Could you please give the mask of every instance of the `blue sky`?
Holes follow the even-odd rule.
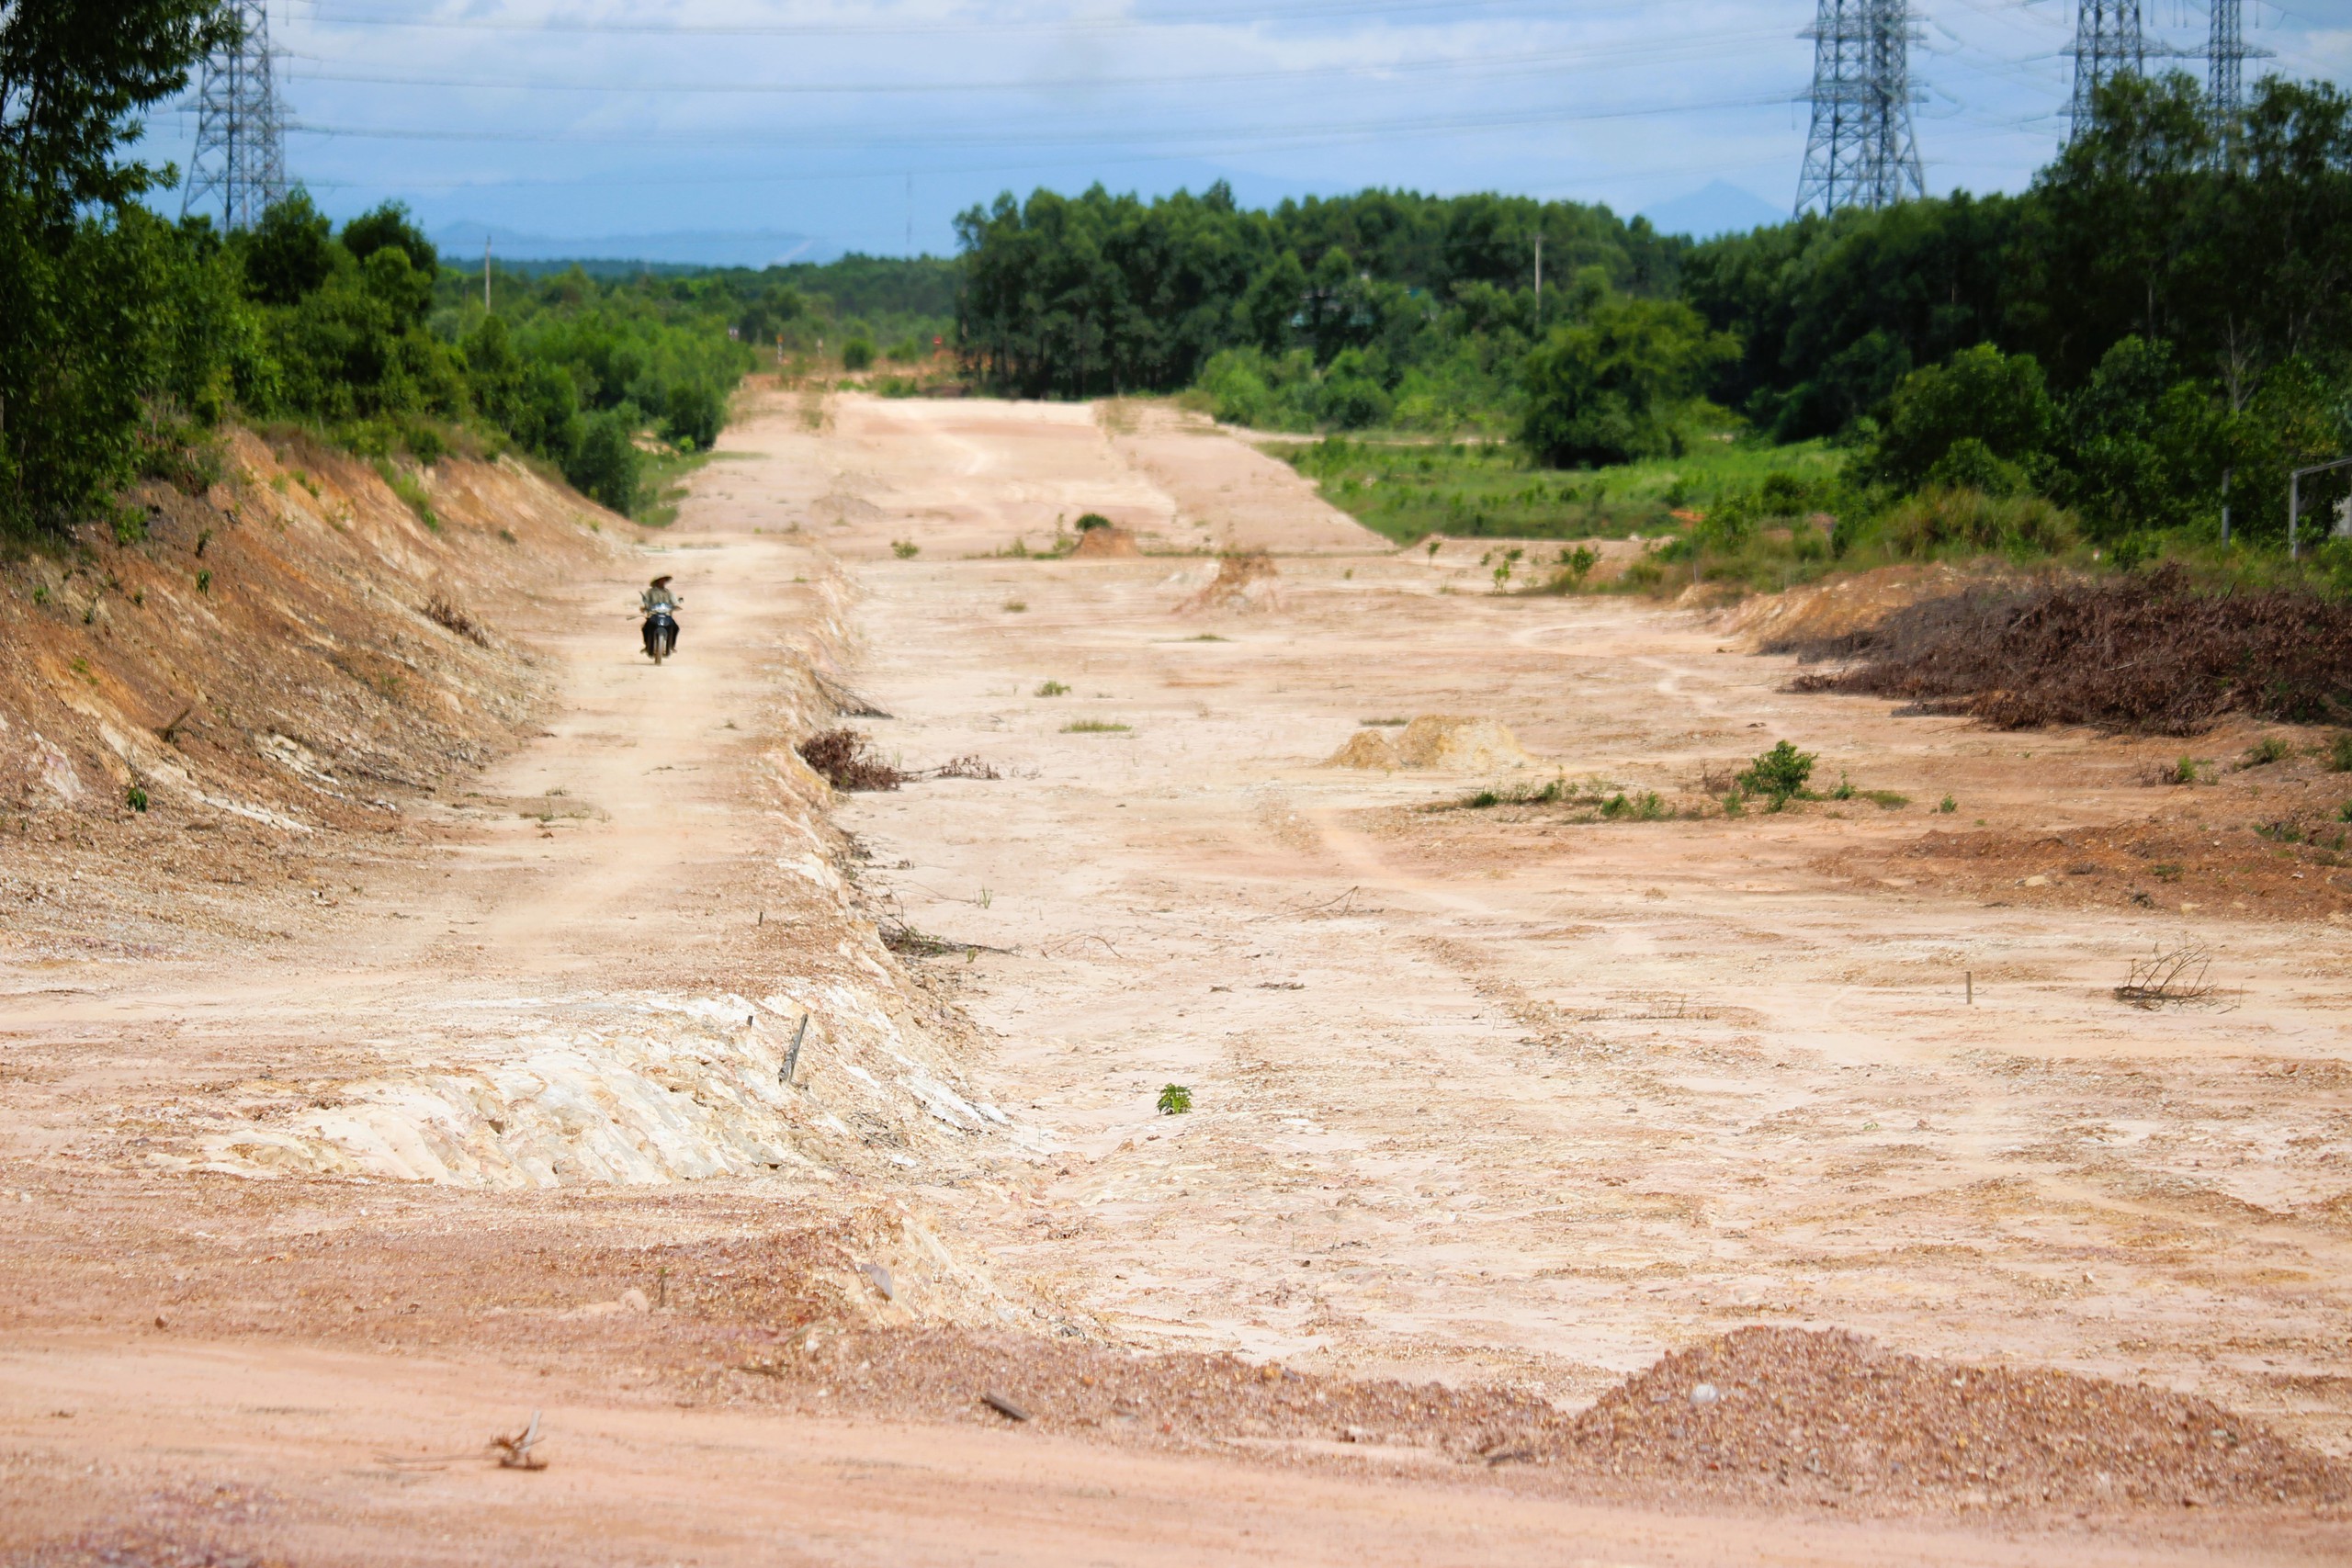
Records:
[[[289,169],[339,216],[398,196],[436,230],[464,220],[566,237],[788,231],[876,254],[952,250],[954,214],[1001,191],[1103,185],[1151,193],[1227,178],[1248,203],[1380,185],[1442,192],[1495,189],[1604,202],[1631,213],[1723,180],[1781,208],[1792,198],[1804,141],[1814,0],[270,0],[290,113]],[[2063,135],[2073,0],[1917,0],[1925,37],[1913,52],[1918,138],[1931,189],[2018,189]],[[2245,1],[2249,34],[2290,74],[2352,80],[2352,0]],[[2187,46],[2203,39],[2203,0],[2144,0],[2153,39]],[[170,112],[153,122],[154,147],[184,162],[193,123]]]

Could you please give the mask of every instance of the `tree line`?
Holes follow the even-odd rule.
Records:
[[[2352,448],[2352,101],[2332,85],[2267,79],[2226,123],[2185,74],[2117,82],[2089,126],[2019,196],[1949,197],[1796,220],[1695,245],[1597,208],[1487,196],[1439,198],[1386,191],[1242,212],[1222,187],[1145,202],[1092,189],[1073,199],[1043,191],[962,215],[961,348],[976,378],[1017,396],[1192,391],[1223,419],[1268,427],[1510,432],[1538,461],[1569,468],[1669,455],[1701,434],[1742,427],[1782,442],[1829,437],[1854,450],[1842,506],[1867,512],[1934,487],[2047,498],[2074,511],[2095,538],[2218,523],[2225,502],[2241,537],[2281,535],[2287,469]],[[1538,235],[1548,286],[1535,291]]]

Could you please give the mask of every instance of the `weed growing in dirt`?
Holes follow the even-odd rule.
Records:
[[[1057,697],[1068,694],[1070,689],[1068,685],[1057,681],[1049,680],[1041,683],[1035,690],[1035,695],[1041,698]]]
[[[1737,775],[1735,782],[1745,794],[1765,796],[1770,802],[1770,809],[1778,812],[1803,791],[1816,760],[1815,754],[1801,752],[1784,739],[1770,751],[1756,758],[1749,767]]]
[[[1200,634],[1183,640],[1196,642],[1225,642],[1230,640],[1216,634]]]
[[[2352,773],[2352,731],[2335,736],[2325,752],[2328,766],[2331,771],[2340,773]]]
[[[2177,786],[2194,785],[2202,782],[2202,763],[2196,758],[2184,754],[2173,763],[2157,769],[2154,780],[2157,784]]]
[[[1092,530],[1111,527],[1113,525],[1108,518],[1097,513],[1089,512],[1081,514],[1075,522],[1075,530],[1081,534]]]
[[[1005,601],[1001,608],[1007,613],[1017,614],[1025,613],[1028,608],[1025,601],[1016,599]]]
[[[1644,792],[1631,796],[1621,792],[1601,806],[1601,814],[1604,818],[1614,820],[1656,821],[1664,819],[1670,815],[1660,795],[1654,792]]]
[[[428,493],[415,478],[400,468],[388,457],[378,457],[373,464],[380,479],[427,529],[437,534],[443,525],[431,504]]]
[[[1390,717],[1370,717],[1360,719],[1359,723],[1361,727],[1371,728],[1401,728],[1409,724],[1409,718],[1392,716]]]
[[[1958,809],[1956,801],[1953,796],[1948,795],[1942,798],[1937,809],[1939,813],[1948,815],[1955,813]]]
[[[1189,1088],[1181,1084],[1170,1083],[1163,1087],[1156,1102],[1158,1112],[1166,1115],[1179,1115],[1188,1113],[1193,1106],[1193,1094]]]
[[[150,806],[149,795],[141,785],[134,783],[129,788],[126,794],[126,806],[130,810],[140,813],[147,812]]]
[[[1083,719],[1065,725],[1062,728],[1062,733],[1087,734],[1129,733],[1132,727],[1121,722]]]
[[[2275,763],[2288,757],[2290,749],[2286,739],[2277,736],[2266,736],[2247,750],[2240,762],[2241,769],[2251,769]]]
[[[872,752],[869,737],[845,727],[818,732],[800,741],[797,749],[804,761],[839,791],[883,791],[899,789],[907,776]]]
[[[2178,881],[2183,874],[2183,868],[2178,863],[2160,863],[2150,865],[2150,874],[2160,881],[2169,883]]]
[[[1869,800],[1883,809],[1895,810],[1906,807],[1910,803],[1910,797],[1895,791],[1880,789],[1858,792],[1860,797]]]
[[[911,540],[894,540],[891,544],[892,552],[899,559],[909,559],[917,557],[920,553],[920,546]]]
[[[200,570],[196,573],[195,583],[198,593],[209,595],[213,575],[209,570]],[[38,597],[45,598],[45,592]]]
[[[2338,821],[2352,822],[2352,801],[2347,801],[2338,810]]]

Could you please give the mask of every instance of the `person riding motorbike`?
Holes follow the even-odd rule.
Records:
[[[683,598],[670,588],[671,575],[663,574],[653,579],[640,595],[640,612],[644,617],[644,637],[647,652],[658,662],[675,650],[678,630],[674,611],[683,605]]]

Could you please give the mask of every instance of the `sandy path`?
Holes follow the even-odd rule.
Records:
[[[0,1319],[0,1543],[148,1529],[316,1562],[2059,1562],[2252,1561],[2255,1548],[1737,1518],[1492,1495],[1410,1450],[1303,1471],[963,1427],[905,1427],[720,1407],[627,1340],[582,1340],[662,1247],[736,1247],[904,1193],[1008,1290],[1138,1345],[1199,1342],[1344,1371],[1512,1378],[1573,1399],[1669,1345],[1740,1322],[1837,1323],[1917,1349],[2064,1363],[2206,1389],[2341,1447],[2346,1415],[2341,1235],[2317,1205],[2341,1187],[2340,936],[2278,926],[2226,932],[2245,1000],[2232,1015],[2119,1016],[2101,987],[2156,922],[1981,908],[1825,878],[1824,849],[1918,832],[1917,813],[1574,828],[1533,815],[1403,812],[1476,781],[1316,769],[1362,717],[1484,711],[1570,770],[1657,788],[1789,732],[1866,781],[2031,820],[2120,809],[2091,743],[2037,739],[2030,774],[2007,739],[1774,692],[1776,667],[1722,652],[1702,627],[1636,606],[1476,596],[1475,556],[1396,560],[1276,467],[1219,439],[1082,408],[842,400],[821,423],[784,401],[736,430],[657,555],[688,595],[684,657],[657,673],[630,654],[634,570],[551,589],[532,637],[560,669],[565,702],[542,739],[441,806],[445,836],[240,964],[47,965],[4,976],[6,1243],[28,1265]],[[806,835],[774,803],[780,684],[843,569],[861,591],[848,673],[899,717],[867,727],[910,764],[978,751],[1008,773],[854,798],[838,815],[864,841],[865,891],[928,931],[1015,951],[932,966],[995,1036],[971,1083],[1060,1152],[1039,1186],[1021,1137],[899,1131],[825,1043],[802,1100],[774,1093],[777,1017],[675,1022],[662,1082],[745,1064],[762,1115],[840,1127],[823,1172],[745,1155],[743,1122],[677,1129],[531,1184],[513,1127],[424,1195],[353,1171],[276,1184],[186,1171],[190,1138],[278,1137],[303,1157],[397,1127],[429,1081],[477,1095],[557,1044],[605,1075],[663,1008],[856,971]],[[1120,510],[1285,555],[1278,610],[1180,618],[1201,559],[1043,563],[994,554],[1083,510]],[[540,1406],[561,1440],[543,1475],[387,1461],[466,1452]],[[2324,1555],[2333,1538],[2280,1523],[2260,1549],[2280,1562]],[[1151,1115],[1165,1081],[1193,1087],[1193,1116]],[[532,1135],[593,1142],[587,1121]]]
[[[1951,720],[1891,718],[1881,703],[1783,694],[1786,663],[1733,653],[1693,619],[1613,601],[1497,599],[1476,592],[1476,557],[1285,558],[1275,614],[1176,615],[1200,568],[1183,560],[1051,563],[882,558],[878,542],[912,527],[885,491],[873,525],[834,533],[835,548],[867,555],[868,682],[899,720],[874,731],[910,757],[980,751],[1017,778],[985,793],[863,796],[846,812],[918,927],[1020,953],[982,961],[967,1005],[1003,1037],[997,1091],[1065,1128],[1087,1156],[1055,1190],[1069,1219],[1047,1239],[1000,1244],[1036,1281],[1151,1340],[1201,1340],[1343,1365],[1515,1375],[1573,1397],[1692,1337],[1746,1323],[1841,1324],[1928,1353],[2036,1360],[2198,1389],[2266,1412],[2339,1451],[2352,1446],[2343,1327],[2347,1240],[2329,1203],[2345,1190],[2344,931],[2143,912],[2058,911],[1853,887],[1821,872],[1825,853],[1917,839],[1925,804],[1955,794],[1966,820],[2059,834],[2143,810],[2135,748],[2078,736],[1998,737]],[[1865,787],[1895,787],[1922,803],[1900,813],[1856,805],[1729,821],[1569,825],[1538,812],[1419,814],[1476,779],[1318,769],[1361,719],[1435,712],[1496,716],[1559,770],[1669,795],[1787,735]],[[1027,442],[1029,410],[963,408],[918,424],[854,402],[839,412],[841,435],[921,494],[944,538],[972,548],[976,525],[956,517],[942,421]],[[2109,996],[2128,957],[2190,928],[2215,943],[2245,994],[2230,1012],[2136,1012]],[[1182,1122],[1151,1114],[1162,1082],[1188,1083],[1198,1109]],[[1079,718],[1131,726],[1108,734],[1064,733]]]

